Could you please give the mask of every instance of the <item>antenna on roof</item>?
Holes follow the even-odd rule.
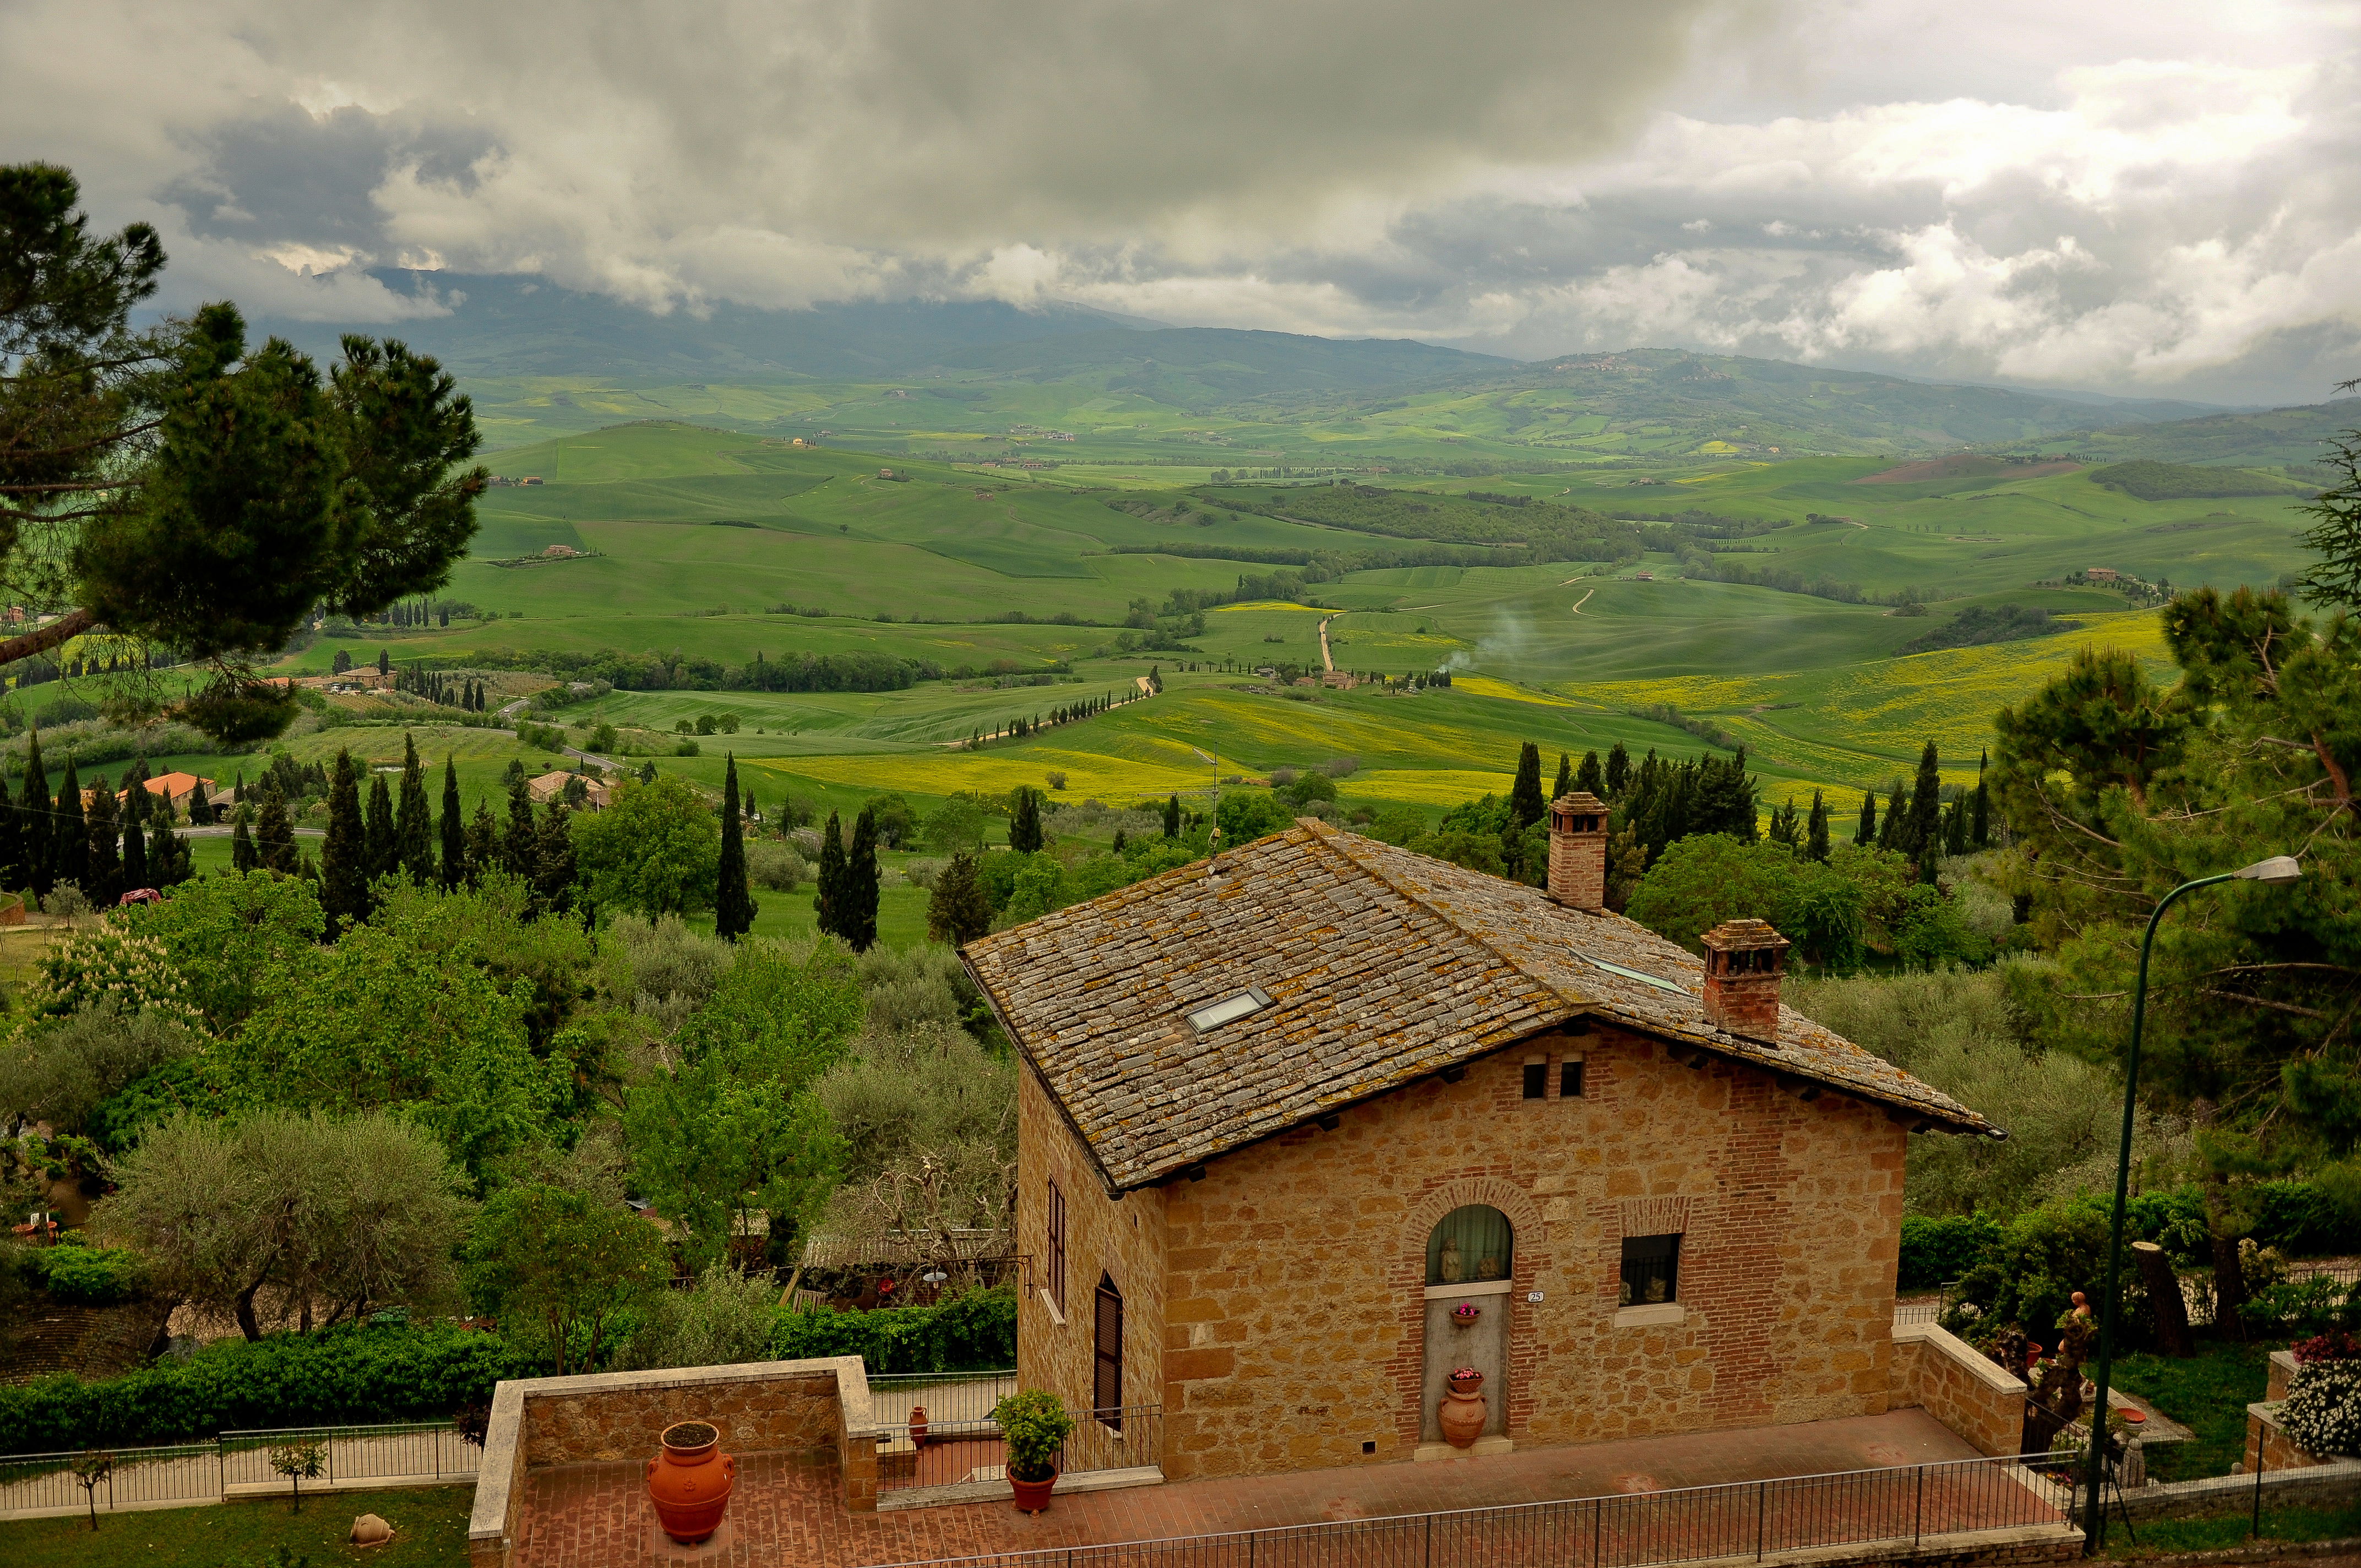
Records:
[[[1212,862],[1209,872],[1209,880],[1219,882],[1222,875],[1221,850],[1221,830],[1218,819],[1218,811],[1220,782],[1217,757],[1192,745],[1191,749],[1200,758],[1207,762],[1212,770],[1210,776],[1212,805],[1209,819],[1212,823],[1210,840]]]

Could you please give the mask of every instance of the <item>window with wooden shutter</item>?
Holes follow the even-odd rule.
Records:
[[[1048,1222],[1046,1269],[1048,1277],[1047,1287],[1050,1299],[1061,1315],[1065,1310],[1066,1245],[1066,1210],[1063,1196],[1055,1180],[1048,1181]]]
[[[1099,1420],[1118,1432],[1122,1428],[1123,1300],[1108,1275],[1103,1275],[1095,1294],[1094,1366],[1093,1408]]]

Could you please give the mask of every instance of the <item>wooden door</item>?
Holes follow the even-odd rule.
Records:
[[[1109,1277],[1103,1275],[1095,1294],[1093,1409],[1099,1420],[1113,1430],[1121,1431],[1123,1402],[1123,1299]]]

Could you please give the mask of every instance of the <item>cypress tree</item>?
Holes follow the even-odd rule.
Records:
[[[577,861],[571,839],[572,813],[554,800],[547,803],[535,837],[533,884],[535,912],[549,915],[564,914],[571,905],[573,886],[577,876]]]
[[[467,855],[460,795],[454,759],[446,752],[446,765],[442,795],[440,828],[440,870],[442,885],[447,890],[456,889],[467,874]]]
[[[320,858],[322,906],[327,920],[326,935],[330,940],[368,917],[369,903],[367,838],[355,765],[348,750],[340,750],[332,769],[328,798],[328,819]]]
[[[864,806],[857,820],[843,875],[846,912],[844,938],[855,952],[866,952],[876,941],[880,883],[877,853],[878,837],[873,806]]]
[[[1816,789],[1807,824],[1805,855],[1808,860],[1824,863],[1830,858],[1829,814],[1821,792]]]
[[[1989,795],[1984,774],[1988,760],[1988,751],[1980,756],[1977,784],[1971,798],[1971,837],[1973,849],[1980,850],[1989,848],[1991,843],[1991,826]]]
[[[1908,809],[1905,787],[1897,779],[1890,787],[1884,817],[1880,827],[1877,843],[1879,849],[1900,851],[1903,837],[1906,831]]]
[[[20,799],[21,861],[25,884],[44,898],[54,883],[54,825],[37,725],[29,732],[26,776]]]
[[[1802,836],[1800,820],[1791,795],[1781,807],[1774,808],[1768,835],[1772,841],[1794,849],[1799,846]]]
[[[396,822],[400,866],[416,885],[423,886],[434,878],[434,826],[421,763],[412,737],[405,732],[405,756]]]
[[[87,812],[87,870],[83,891],[94,907],[104,909],[117,905],[124,889],[120,845],[120,821],[117,799],[103,776],[95,779]]]
[[[56,803],[53,878],[56,883],[73,884],[88,897],[89,853],[87,825],[76,765],[70,755]]]
[[[1855,840],[1856,846],[1867,848],[1875,845],[1878,835],[1878,815],[1875,791],[1872,789],[1863,793]]]
[[[509,782],[508,823],[502,847],[502,867],[509,874],[530,883],[536,873],[539,852],[528,784],[520,769],[511,774]]]
[[[1559,764],[1551,796],[1553,801],[1565,795],[1573,788],[1573,769],[1569,755],[1562,751]]]
[[[372,773],[368,797],[364,841],[366,851],[363,865],[367,880],[372,883],[380,876],[390,874],[400,868],[400,844],[391,795],[383,773]]]
[[[262,789],[255,832],[255,852],[263,870],[293,875],[299,863],[283,794],[276,781],[266,777]]]
[[[1931,740],[1924,746],[1915,781],[1905,842],[1900,846],[1905,853],[1921,858],[1932,844],[1938,851],[1941,841],[1941,785],[1937,749]]]
[[[203,781],[200,779],[192,785],[188,806],[189,820],[192,826],[214,826],[214,811],[209,800]]]
[[[248,822],[248,807],[241,804],[236,808],[232,847],[233,869],[242,873],[254,872],[259,865],[259,856],[249,832]]]
[[[123,884],[126,891],[152,887],[147,844],[145,804],[148,796],[143,787],[128,796],[123,822],[121,858]]]
[[[1547,808],[1542,792],[1540,754],[1536,743],[1527,741],[1521,745],[1509,804],[1512,827],[1520,830],[1541,819]]]
[[[23,850],[23,826],[17,807],[9,795],[5,775],[0,775],[0,888],[27,888],[30,880],[26,872]]]
[[[1019,796],[1009,831],[1009,843],[1012,850],[1020,853],[1035,853],[1041,850],[1045,841],[1041,825],[1038,795],[1028,787],[1020,787]]]
[[[1954,800],[1945,811],[1945,846],[1947,854],[1957,855],[1966,854],[1968,848],[1968,802],[1962,797]]]
[[[971,852],[961,850],[939,875],[929,899],[928,917],[929,939],[955,947],[975,939],[990,930],[991,916],[988,897],[980,879],[977,858]]]
[[[1604,798],[1612,799],[1620,798],[1630,782],[1631,764],[1629,753],[1624,744],[1619,740],[1611,748],[1605,765],[1604,777],[1606,795]]]
[[[716,934],[733,942],[749,930],[757,908],[750,894],[734,753],[728,753],[720,828],[720,847],[715,903]]]
[[[845,896],[844,884],[847,860],[839,813],[831,811],[823,835],[817,874],[814,905],[819,931],[841,937],[845,934],[841,925]]]
[[[1575,775],[1574,787],[1603,799],[1606,794],[1606,784],[1599,757],[1595,750],[1589,750],[1586,754]]]
[[[1180,833],[1180,809],[1176,792],[1169,796],[1162,814],[1162,836],[1168,839],[1177,839]]]
[[[147,848],[148,886],[160,889],[176,885],[189,879],[192,872],[187,839],[159,824],[156,828]]]
[[[392,673],[389,652],[381,648],[377,663],[378,671],[381,677]]]
[[[500,852],[500,839],[497,821],[487,801],[480,798],[467,826],[464,864],[467,882],[470,888],[479,886],[485,874],[497,866]]]

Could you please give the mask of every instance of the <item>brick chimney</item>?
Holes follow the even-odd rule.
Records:
[[[1783,958],[1790,944],[1765,921],[1750,918],[1726,921],[1700,938],[1707,950],[1703,1006],[1708,1022],[1732,1035],[1771,1044],[1777,1043]]]
[[[1587,792],[1574,791],[1551,802],[1547,893],[1553,900],[1573,908],[1599,913],[1605,907],[1608,843],[1608,806]]]

